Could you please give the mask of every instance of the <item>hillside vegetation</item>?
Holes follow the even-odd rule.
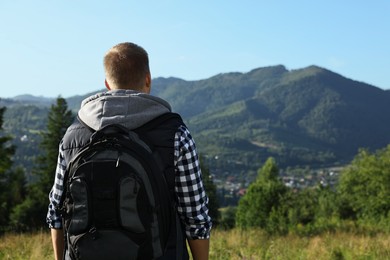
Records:
[[[301,70],[287,71],[283,66],[256,69],[246,74],[238,73],[221,74],[206,80],[189,82],[173,78],[156,80],[155,93],[173,103],[174,110],[183,114],[198,143],[205,187],[210,199],[210,210],[214,223],[211,251],[211,259],[389,259],[390,205],[390,192],[389,97],[388,93],[372,86],[350,80],[321,68],[313,66]],[[66,128],[73,119],[76,108],[68,106],[66,99],[58,98],[54,101],[26,96],[21,98],[0,100],[0,259],[39,259],[52,258],[49,234],[45,232],[18,234],[14,232],[36,232],[43,227],[47,209],[47,196],[54,179],[58,146]],[[348,164],[341,168],[339,178],[331,184],[325,179],[310,186],[291,186],[284,178],[301,178],[306,174],[295,167],[291,172],[296,176],[281,176],[280,167],[307,166],[316,167],[342,163]],[[226,182],[232,184],[232,175],[239,175],[246,183],[233,184],[240,188],[239,200],[232,200],[233,190],[217,190],[213,180],[227,175]],[[223,194],[222,198],[232,199],[226,208],[219,208],[217,196]],[[83,96],[71,98],[74,104]],[[18,145],[16,153],[12,143]],[[35,179],[28,179],[30,172]]]
[[[348,163],[361,147],[373,150],[384,147],[390,143],[390,97],[389,93],[376,87],[349,79],[325,69],[315,66],[289,71],[282,65],[255,69],[247,73],[224,73],[204,80],[188,81],[176,78],[156,78],[153,82],[152,94],[162,97],[171,103],[174,111],[181,113],[194,136],[200,152],[207,160],[213,173],[226,172],[232,175],[254,172],[271,156],[277,160],[281,168],[299,166],[320,167]],[[24,135],[32,136],[27,143],[18,143],[17,159],[26,161],[24,152],[26,147],[36,147],[28,142],[38,139],[33,133],[42,129],[42,124],[45,120],[44,115],[48,100],[44,98],[42,106],[37,105],[37,99],[26,98],[22,105],[20,99],[16,100],[0,100],[0,105],[8,107],[5,117],[4,128],[18,139]],[[92,93],[67,98],[70,110],[77,111],[83,98]]]

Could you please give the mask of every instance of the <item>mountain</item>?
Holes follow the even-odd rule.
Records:
[[[318,66],[310,66],[302,69],[287,70],[283,65],[255,69],[247,73],[225,73],[216,75],[208,79],[193,81],[187,81],[177,78],[157,78],[153,80],[152,94],[165,99],[172,105],[173,110],[180,113],[194,136],[199,151],[212,170],[222,175],[254,173],[269,156],[273,156],[282,168],[290,166],[306,166],[317,167],[347,163],[355,156],[359,148],[379,149],[390,143],[390,92],[365,83],[352,80]],[[67,98],[69,107],[75,112],[79,108],[81,100],[93,93]],[[7,125],[7,129],[12,133],[13,125]],[[19,111],[23,114],[27,111]]]
[[[55,99],[53,98],[48,98],[41,96],[37,97],[30,94],[26,94],[24,95],[20,95],[13,98],[13,100],[23,102],[33,103],[45,105],[51,104],[53,103]]]
[[[174,109],[182,113],[195,136],[201,150],[205,155],[216,156],[225,163],[233,161],[225,169],[241,165],[257,167],[269,156],[274,156],[282,167],[298,165],[319,166],[323,165],[348,162],[357,152],[359,148],[379,149],[390,143],[390,103],[388,92],[373,86],[349,79],[325,69],[315,66],[289,71],[282,65],[252,70],[247,73],[232,73],[220,74],[206,80],[190,82],[172,79],[165,85],[157,80],[160,85],[157,94],[170,101]]]

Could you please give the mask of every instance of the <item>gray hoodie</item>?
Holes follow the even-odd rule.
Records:
[[[111,90],[107,92],[100,93],[85,99],[82,103],[78,115],[81,120],[90,127],[95,130],[101,129],[103,127],[110,124],[120,124],[130,129],[134,129],[161,115],[171,111],[169,103],[162,99],[151,95],[131,90]]]

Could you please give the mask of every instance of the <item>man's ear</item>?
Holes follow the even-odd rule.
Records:
[[[105,85],[108,90],[112,90],[111,89],[106,79],[105,80]]]
[[[149,72],[146,76],[145,82],[145,86],[148,94],[150,94],[151,88],[151,80],[152,82],[151,78],[151,74]]]

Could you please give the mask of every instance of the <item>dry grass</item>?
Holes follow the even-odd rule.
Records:
[[[313,259],[317,260],[340,259],[390,259],[390,236],[387,234],[367,235],[347,233],[327,233],[319,236],[307,237],[303,237],[295,235],[279,236],[270,236],[259,230],[252,230],[244,232],[237,230],[228,231],[214,230],[212,236],[211,259],[295,259]]]
[[[369,235],[348,233],[344,232],[328,233],[317,236],[309,237],[303,237],[295,235],[279,236],[270,236],[260,230],[256,230],[242,231],[235,229],[230,231],[214,230],[212,235],[210,255],[210,259],[233,259],[277,259],[284,260],[292,259],[309,260],[313,259],[317,260],[360,259],[371,259],[375,260],[390,259],[390,236],[386,234]],[[0,259],[14,259],[18,260],[53,259],[50,235],[48,231],[41,231],[30,234],[7,234],[0,237]]]
[[[0,237],[0,259],[25,260],[35,260],[54,259],[52,251],[51,240],[49,232],[45,231],[41,231],[31,234],[8,234]]]

